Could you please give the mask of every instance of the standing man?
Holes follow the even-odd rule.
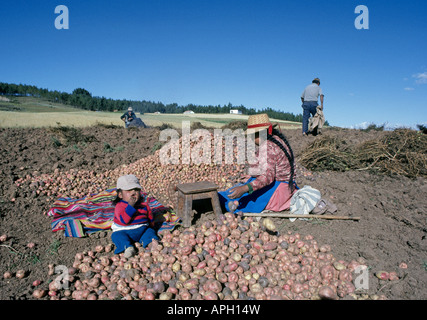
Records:
[[[320,86],[320,78],[315,78],[312,82],[312,84],[308,85],[302,93],[301,97],[303,112],[302,128],[303,136],[306,136],[308,131],[308,126],[310,115],[314,116],[317,111],[316,109],[318,105],[318,99],[320,95],[320,103],[321,101],[320,109],[323,110],[324,95]]]
[[[136,119],[136,116],[134,112],[133,111],[132,107],[129,107],[127,112],[125,112],[121,117],[121,121],[122,119],[125,123],[125,124],[126,129],[132,120]]]

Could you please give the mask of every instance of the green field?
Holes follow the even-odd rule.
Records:
[[[87,111],[33,97],[19,97],[12,98],[10,102],[0,101],[0,127],[6,128],[27,127],[36,127],[69,126],[82,127],[91,126],[97,124],[102,124],[123,126],[124,125],[120,118],[124,111],[116,112],[101,112]],[[199,122],[206,127],[219,128],[228,123],[234,121],[247,121],[248,115],[222,114],[157,114],[149,113],[141,115],[137,113],[137,116],[141,118],[148,126],[160,126],[163,124],[167,124],[176,128],[180,128],[183,121]],[[272,122],[279,123],[282,129],[300,128],[302,123],[271,119]]]

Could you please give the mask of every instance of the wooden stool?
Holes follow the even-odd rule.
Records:
[[[177,185],[178,197],[178,214],[183,220],[183,226],[187,228],[191,226],[191,220],[192,206],[193,200],[206,199],[211,199],[211,201],[214,212],[218,218],[222,213],[222,212],[217,192],[218,186],[213,183],[205,181],[200,182],[190,183]]]

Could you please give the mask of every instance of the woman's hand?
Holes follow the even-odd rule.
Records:
[[[243,174],[240,178],[240,181],[243,183],[245,183],[253,176],[246,174],[244,176]]]
[[[246,185],[241,186],[235,187],[230,189],[230,192],[228,196],[231,200],[232,199],[240,198],[243,194],[248,192],[249,190],[248,186]]]

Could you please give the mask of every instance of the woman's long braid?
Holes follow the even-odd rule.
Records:
[[[273,135],[267,134],[267,140],[271,141],[277,145],[285,154],[290,164],[290,171],[289,186],[292,193],[294,190],[294,157],[292,149],[289,143],[283,134],[276,129],[273,129],[272,134]],[[289,153],[286,149],[283,145],[283,144],[276,140],[273,136],[274,135],[275,135],[279,137],[285,143],[289,150]]]
[[[293,151],[288,141],[284,135],[279,131],[277,129],[273,129],[273,133],[283,140],[283,141],[289,149],[290,155],[293,161],[294,161],[294,156]]]

